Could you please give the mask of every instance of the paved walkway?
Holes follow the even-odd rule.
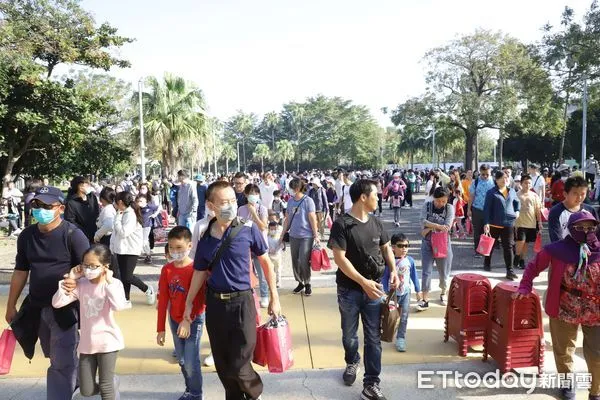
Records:
[[[295,296],[290,293],[295,284],[287,252],[280,294],[283,312],[289,320],[293,331],[295,365],[292,370],[283,374],[270,374],[259,368],[265,381],[265,399],[350,399],[359,397],[360,387],[347,388],[341,384],[340,375],[344,366],[339,317],[335,294],[335,277],[333,272],[318,273],[313,277],[314,294],[310,297]],[[452,341],[443,343],[444,308],[433,300],[429,311],[420,313],[414,311],[415,302],[413,297],[407,335],[407,353],[397,353],[392,343],[383,343],[383,386],[389,399],[440,398],[440,391],[422,389],[417,393],[417,370],[450,370],[485,373],[497,369],[495,361],[481,362],[481,353],[473,350],[465,358],[457,356],[457,345]],[[182,380],[179,376],[179,369],[171,356],[171,342],[169,337],[164,348],[155,345],[156,310],[144,304],[144,295],[134,292],[133,299],[134,309],[117,314],[117,318],[125,336],[126,348],[120,353],[116,371],[122,378],[122,399],[176,399],[182,390]],[[45,371],[49,363],[41,357],[39,347],[31,365],[18,348],[15,354],[11,374],[0,378],[3,393],[0,398],[15,399],[43,398],[45,387]],[[505,279],[501,251],[495,253],[492,273],[481,269],[482,259],[473,258],[472,240],[458,240],[453,243],[454,255],[453,272],[475,271],[488,277],[493,285]],[[411,243],[410,252],[420,269],[420,245],[418,216],[423,196],[417,196],[415,208],[403,210],[401,228],[393,228],[391,212],[386,209],[383,218],[388,229],[402,231],[409,236]],[[525,389],[463,389],[447,388],[442,393],[441,398],[483,398],[504,399],[525,398]],[[222,399],[222,389],[213,368],[203,368],[205,399]],[[156,283],[160,269],[159,255],[154,266],[140,264],[136,271],[144,281]],[[549,335],[546,332],[546,371],[554,371],[554,366]],[[5,314],[7,287],[0,284],[0,316]],[[529,399],[550,399],[550,392],[538,389]],[[542,294],[547,283],[545,274],[536,283],[536,289]],[[582,371],[586,370],[579,347],[575,366]],[[208,355],[208,342],[205,334],[202,341],[202,357]],[[434,272],[432,300],[437,298],[437,273]],[[162,248],[156,248],[156,254],[162,254]],[[588,398],[583,391],[578,398]],[[544,330],[548,332],[547,319]]]

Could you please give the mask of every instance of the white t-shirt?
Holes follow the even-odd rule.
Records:
[[[259,185],[261,200],[262,205],[268,210],[271,210],[274,198],[273,193],[277,189],[277,185],[273,182],[267,184],[264,182]]]
[[[344,212],[349,212],[352,207],[352,202],[349,191],[350,187],[351,186],[345,185],[342,187],[343,195]]]
[[[539,174],[535,175],[531,175],[532,186],[533,190],[537,193],[541,200],[545,198],[545,180],[543,176]]]

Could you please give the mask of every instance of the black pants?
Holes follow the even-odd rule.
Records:
[[[111,262],[110,269],[112,270],[114,278],[121,280],[121,274],[120,274],[118,262],[116,254],[112,253],[111,256]],[[110,241],[111,235],[106,235],[101,238],[99,243],[104,245],[110,248]]]
[[[482,233],[483,235],[483,211],[472,207],[472,219],[473,231],[474,249],[476,250],[479,244],[479,240]]]
[[[490,234],[496,241],[499,237],[501,239],[501,243],[503,250],[504,259],[506,268],[512,268],[513,259],[514,239],[514,227],[507,227],[499,228],[490,226]],[[490,252],[490,255],[485,257],[484,262],[484,266],[491,266],[491,260],[495,245]]]
[[[591,183],[591,189],[593,190],[594,188],[595,174],[589,173],[586,172],[585,175],[586,182]]]
[[[210,288],[207,293],[206,304],[206,325],[216,370],[225,390],[225,400],[238,400],[246,398],[257,399],[263,391],[263,384],[260,377],[255,371],[251,364],[256,343],[256,310],[253,295],[249,292],[230,300],[221,300],[214,297]]]
[[[136,276],[133,274],[136,267],[138,256],[136,255],[123,255],[117,254],[117,260],[119,268],[122,283],[123,283],[126,300],[130,300],[130,293],[131,285],[133,285],[145,293],[148,290],[148,286]]]
[[[379,214],[382,214],[383,202],[383,195],[382,193],[378,193],[378,206]]]
[[[403,207],[406,203],[407,204],[411,207],[413,206],[412,195],[412,191],[409,184],[405,192],[405,196],[403,202],[402,201],[402,205]]]

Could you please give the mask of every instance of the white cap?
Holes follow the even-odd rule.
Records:
[[[320,181],[317,177],[313,177],[312,179],[311,177],[310,183],[316,185],[316,186],[321,187],[322,185]]]

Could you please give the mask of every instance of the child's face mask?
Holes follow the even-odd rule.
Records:
[[[277,232],[277,230],[275,229],[269,229],[269,235],[272,236],[276,236]]]

